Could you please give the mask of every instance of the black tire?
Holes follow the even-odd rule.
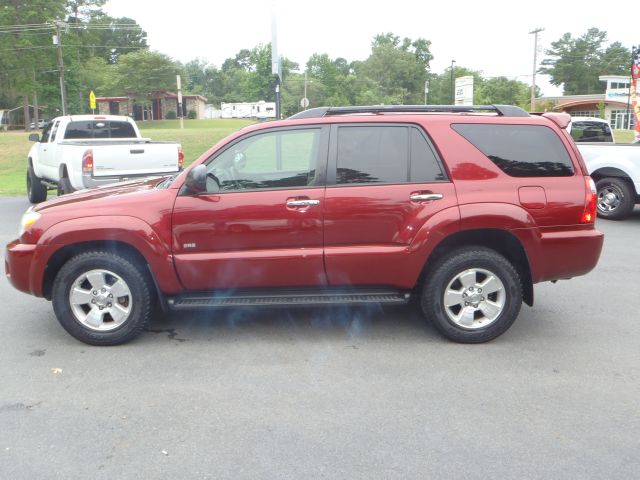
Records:
[[[106,346],[123,344],[137,337],[150,321],[153,297],[151,281],[143,268],[120,255],[103,251],[90,251],[75,256],[65,263],[56,276],[53,287],[52,300],[54,311],[59,322],[67,332],[82,342],[93,345]],[[96,271],[107,272],[102,278],[106,279],[105,287],[102,292],[94,279],[92,284],[85,276],[88,272],[94,276]],[[83,304],[72,302],[70,296],[73,287],[78,289],[87,302]],[[128,291],[128,295],[119,297],[114,285],[122,280]],[[110,312],[122,311],[128,308],[128,313],[120,324]],[[101,323],[90,326],[87,319],[93,314]],[[116,298],[111,299],[108,294],[113,291]],[[119,290],[121,294],[123,283],[119,283]]]
[[[27,192],[30,203],[35,204],[40,203],[46,200],[47,196],[47,188],[41,183],[41,179],[35,175],[33,168],[30,163],[28,167],[26,176]]]
[[[620,220],[629,216],[633,210],[635,203],[635,195],[631,186],[626,180],[616,177],[601,178],[596,182],[597,196],[597,215],[601,218],[613,220]]]
[[[59,179],[57,192],[58,196],[73,193],[75,190],[72,186],[70,181],[68,177],[64,176],[60,180]]]
[[[451,251],[431,267],[425,279],[421,295],[421,304],[424,315],[442,335],[453,341],[461,343],[480,343],[490,341],[503,333],[513,324],[519,313],[522,302],[522,287],[520,278],[514,266],[504,257],[493,250],[479,246],[470,246]],[[463,285],[459,278],[464,272],[467,279],[473,272],[475,280],[475,287]],[[460,299],[459,305],[445,305],[445,294],[449,288],[448,298],[454,302]],[[488,317],[485,312],[492,310],[496,313],[493,318]],[[492,274],[499,282],[490,279],[486,272]],[[462,316],[458,323],[454,318],[457,314]],[[487,282],[483,295],[482,291],[483,282]],[[499,283],[502,287],[494,291]],[[468,299],[470,303],[463,303]]]

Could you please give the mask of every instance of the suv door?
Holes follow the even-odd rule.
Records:
[[[177,197],[173,214],[173,246],[175,266],[182,283],[189,290],[204,290],[262,287],[315,286],[327,284],[323,261],[322,213],[324,200],[329,127],[306,126],[302,128],[262,130],[243,136],[223,148],[206,161],[208,192],[196,195],[181,194]]]
[[[358,123],[332,125],[332,131],[324,214],[325,236],[325,261],[329,285],[392,285],[404,288],[412,287],[422,267],[415,254],[414,242],[426,241],[424,226],[438,213],[451,208],[449,216],[456,225],[459,218],[455,188],[449,180],[433,145],[420,127],[406,124],[370,124]]]

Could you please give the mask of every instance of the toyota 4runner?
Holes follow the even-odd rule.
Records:
[[[81,191],[34,206],[23,216],[20,237],[7,245],[5,272],[16,289],[51,300],[58,320],[71,335],[93,345],[116,345],[136,337],[150,321],[155,306],[168,310],[379,303],[402,304],[416,297],[426,317],[446,338],[471,344],[491,340],[506,331],[518,316],[522,302],[533,305],[533,284],[584,275],[596,266],[604,238],[594,227],[597,192],[575,145],[565,129],[570,119],[565,113],[533,116],[514,106],[377,106],[313,108],[285,120],[243,128],[217,144],[181,173]]]

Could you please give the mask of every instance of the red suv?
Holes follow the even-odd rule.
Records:
[[[21,236],[7,246],[5,272],[16,289],[52,300],[59,323],[74,337],[94,345],[116,345],[136,337],[149,322],[155,305],[167,310],[272,306],[356,305],[365,303],[398,304],[417,298],[427,319],[448,339],[469,343],[489,341],[506,331],[518,315],[522,302],[533,304],[533,284],[586,274],[597,264],[604,238],[594,227],[596,200],[594,185],[570,136],[564,130],[570,118],[562,114],[531,115],[512,106],[378,106],[310,109],[286,120],[247,127],[224,139],[177,176],[141,180],[77,192],[33,207],[23,216]]]

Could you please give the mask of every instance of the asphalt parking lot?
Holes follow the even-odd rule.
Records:
[[[58,325],[49,302],[16,292],[2,275],[0,282],[2,336],[0,340],[0,479],[259,478],[454,478],[458,479],[539,478],[622,479],[639,478],[640,462],[640,209],[636,208],[633,217],[623,222],[597,221],[606,235],[604,251],[597,269],[588,275],[568,281],[536,285],[536,306],[525,307],[509,332],[487,345],[458,345],[442,339],[412,308],[236,311],[212,314],[176,315],[153,323],[135,342],[119,347],[91,347],[75,340]],[[1,198],[0,203],[0,240],[5,244],[16,235],[19,218],[29,204],[23,198]]]

